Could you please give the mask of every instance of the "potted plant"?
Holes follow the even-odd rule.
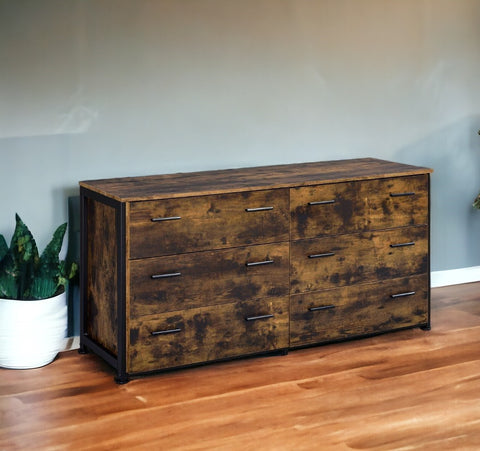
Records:
[[[36,243],[30,231],[17,214],[15,230],[9,247],[4,237],[0,233],[0,367],[17,369],[36,368],[50,363],[64,346],[67,324],[66,288],[69,280],[74,277],[78,266],[74,263],[67,265],[59,256],[67,226],[66,223],[59,226],[43,252],[39,255]]]

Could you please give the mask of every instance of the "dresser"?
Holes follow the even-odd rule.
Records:
[[[123,384],[136,375],[263,353],[284,353],[292,349],[377,334],[410,327],[430,328],[429,207],[429,187],[430,169],[369,158],[86,181],[80,182],[81,228],[81,256],[80,287],[81,303],[80,352],[95,352],[116,369],[116,381]]]

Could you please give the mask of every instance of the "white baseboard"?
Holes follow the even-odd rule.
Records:
[[[434,288],[465,283],[480,282],[480,266],[474,266],[476,267],[471,267],[440,271],[435,271],[431,273],[431,287]],[[74,350],[79,348],[80,340],[80,336],[68,337],[64,351]]]
[[[445,286],[476,282],[480,281],[480,266],[474,266],[476,267],[471,267],[455,269],[451,270],[439,271],[435,271],[431,273],[431,287],[433,288]]]
[[[62,352],[67,351],[78,349],[79,349],[80,345],[80,337],[78,336],[74,336],[72,337],[68,337],[66,340],[65,347]]]

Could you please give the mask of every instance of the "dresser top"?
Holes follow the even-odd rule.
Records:
[[[354,159],[266,166],[159,175],[115,178],[84,181],[80,182],[81,187],[113,199],[123,202],[203,195],[277,188],[284,188],[332,183],[424,174],[433,172],[432,169],[371,158]]]

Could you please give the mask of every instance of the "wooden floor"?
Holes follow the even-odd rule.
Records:
[[[432,302],[432,331],[408,330],[367,339],[295,351],[286,356],[262,357],[212,365],[135,380],[121,387],[113,383],[113,371],[93,355],[81,356],[74,351],[62,353],[56,361],[41,369],[22,371],[0,370],[0,449],[105,450],[111,449],[188,450],[206,449],[247,450],[480,450],[480,283],[433,289]]]

